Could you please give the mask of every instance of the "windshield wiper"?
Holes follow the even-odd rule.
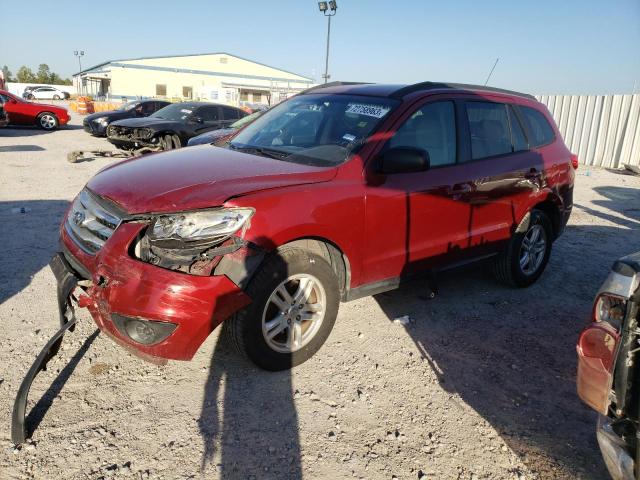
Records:
[[[277,150],[265,149],[265,148],[250,146],[243,146],[241,147],[229,142],[229,147],[234,150],[246,152],[254,152],[258,154],[269,158],[281,160],[289,156],[290,154]]]

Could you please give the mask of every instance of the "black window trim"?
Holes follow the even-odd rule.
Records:
[[[512,145],[512,153],[519,153],[526,152],[531,150],[531,143],[529,139],[526,131],[524,127],[520,118],[516,115],[513,104],[509,103],[505,104],[507,108],[507,113],[509,125],[511,141]],[[514,137],[512,123],[512,119],[514,119],[520,127],[525,139],[526,144],[526,148],[520,150],[516,150],[515,147]]]
[[[514,103],[513,107],[517,112],[521,121],[525,128],[525,133],[527,136],[529,144],[529,149],[535,149],[542,148],[546,146],[550,145],[556,142],[557,138],[555,130],[552,125],[549,121],[544,113],[538,109],[534,107],[527,105],[515,105]],[[548,123],[550,128],[553,135],[551,140],[546,143],[538,145],[534,145],[531,139],[533,139],[533,136],[529,129],[528,125],[526,121],[524,121],[524,113],[519,109],[523,108],[529,108],[536,111],[541,114],[546,122]]]

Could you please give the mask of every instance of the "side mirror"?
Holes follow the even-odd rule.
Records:
[[[430,168],[430,159],[427,150],[410,147],[395,147],[381,153],[378,158],[378,172],[384,174],[407,173],[425,171]]]
[[[9,100],[9,103],[16,104],[17,104],[17,101],[16,100],[12,98],[12,99]]]
[[[195,116],[191,118],[191,121],[194,123],[200,124],[204,123],[204,120],[201,118],[203,117]]]

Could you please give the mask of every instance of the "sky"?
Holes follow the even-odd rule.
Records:
[[[338,0],[338,12],[332,20],[329,72],[332,80],[398,83],[411,83],[425,80],[483,84],[494,62],[500,58],[488,85],[538,94],[594,94],[625,93],[640,92],[640,0],[591,0],[485,1],[377,0]],[[29,10],[37,15],[26,14],[24,1],[0,0],[3,21],[0,30],[0,66],[7,64],[14,75],[22,64],[36,71],[39,63],[47,63],[53,71],[66,78],[79,69],[74,50],[84,50],[83,68],[114,59],[191,53],[226,52],[320,80],[324,69],[327,21],[319,11],[316,0],[154,1],[110,0],[102,7],[90,2],[35,0],[29,1]]]

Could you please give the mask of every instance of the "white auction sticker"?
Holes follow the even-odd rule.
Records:
[[[350,113],[355,114],[369,116],[377,118],[381,118],[387,114],[390,110],[390,108],[378,105],[363,104],[349,103],[347,106],[346,113]]]

